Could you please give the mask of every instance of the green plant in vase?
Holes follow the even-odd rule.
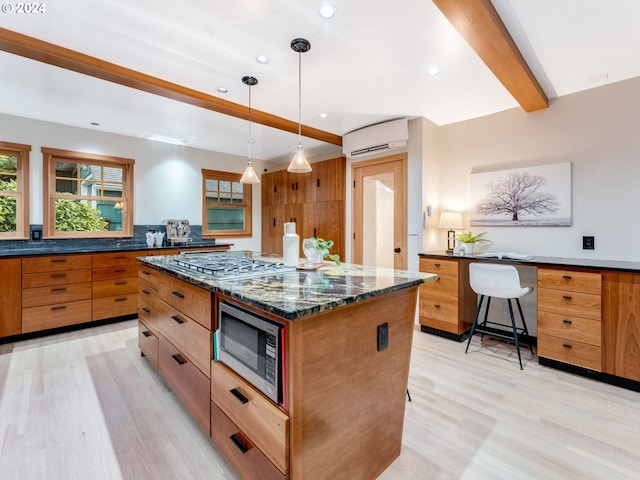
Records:
[[[487,233],[485,232],[475,234],[471,232],[463,232],[456,235],[456,236],[460,241],[462,245],[462,249],[465,255],[473,255],[474,247],[475,243],[491,243],[491,241],[482,237]]]
[[[326,256],[327,257],[332,260],[338,265],[340,265],[340,258],[338,254],[333,254],[329,253],[329,249],[335,244],[332,240],[325,240],[321,238],[317,237],[311,237],[311,241],[314,243],[316,250],[320,251],[323,260]]]

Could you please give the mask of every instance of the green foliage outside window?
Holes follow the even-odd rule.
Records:
[[[56,231],[105,231],[109,230],[109,220],[100,217],[101,212],[86,203],[67,199],[56,199],[56,206],[55,210],[56,214]]]
[[[16,198],[11,196],[7,196],[0,194],[0,232],[16,232],[16,221],[17,217],[16,210],[17,205]],[[7,180],[9,181],[0,180],[0,191],[17,191],[17,184],[15,180]]]

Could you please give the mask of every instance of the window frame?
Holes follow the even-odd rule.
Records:
[[[252,237],[252,184],[242,184],[243,188],[243,205],[225,204],[219,204],[225,207],[243,209],[244,213],[244,220],[245,228],[242,230],[208,230],[207,190],[206,185],[207,180],[229,181],[239,183],[242,176],[241,174],[212,170],[202,169],[202,238],[227,237]]]
[[[16,228],[15,232],[0,232],[0,240],[24,240],[30,238],[29,203],[29,154],[32,146],[28,145],[6,142],[0,142],[0,152],[9,152],[15,154],[17,158],[16,178],[17,188],[16,192],[7,192],[2,194],[3,196],[16,198]]]
[[[44,180],[43,185],[43,238],[125,238],[134,236],[133,214],[134,206],[134,160],[126,158],[42,147]],[[123,227],[121,231],[55,231],[55,200],[59,198],[70,198],[56,193],[56,174],[55,165],[58,160],[74,163],[81,163],[107,167],[121,167],[123,172],[122,185],[123,212],[122,219]],[[93,198],[107,199],[112,198],[102,195]]]

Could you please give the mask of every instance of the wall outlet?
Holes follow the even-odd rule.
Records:
[[[586,250],[594,250],[595,248],[595,243],[594,236],[584,236],[582,237],[582,241],[583,249]]]
[[[384,323],[379,325],[377,329],[377,350],[380,351],[386,349],[388,346],[388,323]]]

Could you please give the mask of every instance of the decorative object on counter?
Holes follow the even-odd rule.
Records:
[[[240,180],[240,183],[256,184],[261,182],[255,171],[252,165],[251,150],[251,145],[254,144],[251,133],[251,87],[257,85],[258,81],[255,77],[249,76],[244,76],[241,81],[249,87],[248,114],[248,143],[249,145],[247,166]]]
[[[301,137],[301,58],[301,54],[309,51],[311,47],[309,41],[303,38],[297,38],[291,41],[291,49],[298,53],[299,58],[298,79],[299,100],[298,105],[299,115],[298,144],[287,170],[294,173],[305,173],[313,171],[302,148]]]
[[[182,244],[191,242],[190,229],[189,221],[185,219],[170,219],[164,221],[166,228],[167,244],[170,245]]]
[[[340,258],[338,254],[330,254],[329,249],[333,246],[334,242],[331,240],[327,240],[317,237],[310,237],[312,238],[305,239],[303,243],[303,250],[307,261],[304,265],[323,263],[325,257],[329,258],[335,262],[335,264],[340,265]]]
[[[284,225],[283,248],[283,253],[284,265],[289,267],[296,266],[299,261],[299,237],[296,232],[296,222],[286,222]]]
[[[459,254],[463,254],[469,256],[473,255],[476,243],[492,243],[488,240],[481,237],[487,233],[483,232],[478,234],[474,234],[471,232],[464,232],[457,235],[457,237],[461,243],[461,249]]]
[[[155,231],[150,231],[146,233],[146,238],[147,246],[149,247],[153,247],[155,243]]]
[[[451,254],[454,253],[455,241],[455,230],[458,229],[458,230],[463,228],[462,216],[461,212],[442,212],[440,217],[439,228],[448,228],[447,237],[447,253]]]

